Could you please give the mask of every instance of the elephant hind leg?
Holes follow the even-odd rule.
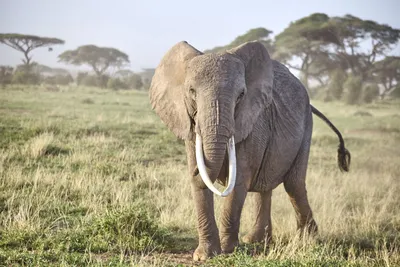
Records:
[[[313,218],[313,214],[308,200],[305,179],[306,181],[306,175],[308,162],[309,152],[309,142],[304,142],[290,170],[285,176],[284,181],[284,185],[285,189],[289,196],[291,202],[294,208],[296,214],[297,224],[298,230],[300,230],[300,234],[304,234],[304,232],[308,232],[310,234],[316,233],[318,230],[318,226]]]
[[[243,237],[243,242],[248,244],[252,243],[256,243],[265,241],[267,244],[271,242],[272,238],[271,210],[271,202],[272,190],[266,192],[257,192],[255,196],[255,201],[254,212],[256,216],[254,225],[249,233]]]

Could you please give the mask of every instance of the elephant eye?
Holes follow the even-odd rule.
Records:
[[[242,91],[238,97],[236,102],[238,103],[243,97],[244,95],[244,91]]]
[[[192,88],[190,88],[189,91],[189,93],[192,99],[195,100],[196,96],[196,91]]]

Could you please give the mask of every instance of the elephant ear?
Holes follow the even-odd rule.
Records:
[[[160,118],[175,135],[182,139],[187,139],[189,136],[191,125],[191,121],[187,112],[184,98],[185,94],[184,89],[184,85],[188,64],[194,57],[203,54],[190,45],[186,41],[182,41],[173,46],[164,56],[155,71],[149,90],[150,100],[152,107]]]
[[[264,46],[260,42],[252,41],[243,44],[226,52],[230,53],[239,58],[243,63],[245,67],[245,78],[247,91],[241,101],[237,104],[235,112],[235,141],[239,142],[246,138],[250,134],[257,119],[263,110],[271,104],[272,100],[272,93],[274,73],[273,72],[273,64],[268,52]]]

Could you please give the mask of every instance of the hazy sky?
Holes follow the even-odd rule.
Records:
[[[322,12],[332,16],[341,16],[348,13],[364,19],[368,19],[400,28],[400,0],[300,0],[296,1],[280,0],[275,1],[259,0],[226,1],[210,0],[197,1],[183,0],[114,0],[110,1],[96,0],[0,0],[0,33],[21,33],[60,38],[66,41],[65,45],[54,46],[52,52],[48,52],[46,48],[35,50],[33,60],[54,67],[66,67],[57,61],[57,57],[61,52],[86,44],[115,47],[127,53],[131,61],[130,68],[136,71],[149,67],[155,67],[168,49],[177,42],[185,40],[201,51],[219,45],[224,45],[230,42],[237,36],[244,33],[251,28],[264,27],[277,34],[287,27],[290,22],[315,12]],[[22,54],[0,43],[0,65],[19,65]],[[396,49],[396,54],[400,55],[399,45]]]

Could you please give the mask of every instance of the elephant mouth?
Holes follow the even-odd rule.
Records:
[[[228,146],[229,168],[228,184],[226,188],[223,192],[220,192],[214,185],[207,173],[205,163],[204,164],[203,145],[202,140],[200,135],[196,133],[196,159],[200,176],[207,187],[214,193],[219,196],[224,197],[228,196],[233,190],[236,182],[236,160],[235,143],[233,135],[229,140],[227,146]]]

